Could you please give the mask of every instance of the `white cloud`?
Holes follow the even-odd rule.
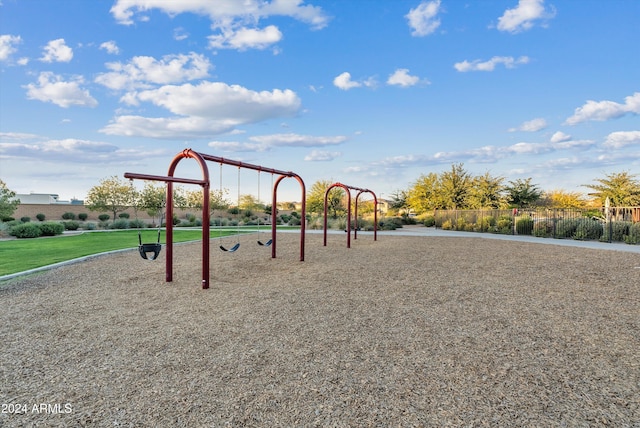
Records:
[[[15,45],[21,44],[22,40],[20,36],[6,35],[0,35],[0,61],[7,61],[13,53],[17,52]]]
[[[347,140],[347,138],[343,136],[336,136],[330,137],[302,135],[291,133],[285,134],[277,134],[261,136],[255,136],[250,138],[251,141],[255,141],[270,147],[314,147],[340,144]]]
[[[529,121],[523,122],[519,127],[515,128],[509,128],[509,132],[521,131],[528,132],[536,132],[541,130],[547,127],[547,121],[543,118],[536,118]]]
[[[88,162],[103,162],[108,161],[113,154],[118,151],[118,147],[109,143],[75,139],[65,139],[61,140],[52,140],[40,141],[32,143],[0,143],[0,155],[10,157],[22,157],[51,160],[56,159],[60,159],[73,162]]]
[[[283,36],[279,29],[273,24],[262,29],[246,28],[241,28],[237,30],[225,30],[221,34],[208,36],[209,46],[215,49],[235,49],[241,51],[249,49],[265,49],[281,40]]]
[[[555,14],[554,10],[546,11],[544,5],[544,0],[519,0],[518,4],[515,8],[506,10],[503,15],[499,18],[497,26],[498,30],[513,33],[517,33],[531,29],[534,25],[535,21],[553,18]]]
[[[336,158],[341,156],[343,154],[340,152],[331,152],[318,150],[314,150],[306,156],[305,155],[304,161],[330,161]]]
[[[560,131],[557,131],[551,136],[550,141],[552,143],[556,143],[565,142],[571,140],[571,136]]]
[[[407,15],[405,16],[409,22],[409,25],[412,30],[412,36],[425,36],[433,33],[440,25],[440,21],[437,17],[440,10],[440,0],[435,0],[433,1],[424,1],[414,9],[411,9]]]
[[[73,57],[73,53],[72,49],[65,44],[65,40],[61,38],[49,42],[44,49],[43,55],[40,59],[41,61],[50,63],[53,62],[69,62]]]
[[[148,88],[152,84],[165,84],[176,83],[208,77],[209,71],[212,66],[205,56],[191,52],[190,54],[167,55],[158,60],[149,56],[137,56],[132,58],[129,63],[113,62],[105,65],[111,71],[97,75],[95,82],[115,90],[142,88]]]
[[[622,104],[611,101],[601,101],[597,102],[591,100],[587,101],[585,105],[576,109],[573,115],[566,120],[564,124],[573,125],[588,121],[605,121],[610,119],[622,117],[627,114],[640,114],[640,92],[637,92],[632,95],[625,98],[625,103]]]
[[[290,0],[266,2],[261,0],[219,0],[213,1],[207,0],[172,1],[162,0],[117,0],[110,10],[115,19],[121,24],[129,25],[133,24],[133,18],[136,13],[148,11],[152,9],[158,9],[167,14],[173,16],[183,13],[191,13],[208,16],[216,27],[228,25],[230,21],[238,20],[252,22],[256,22],[261,18],[272,16],[287,16],[309,24],[314,28],[322,28],[326,26],[329,20],[320,7],[303,4],[303,0]]]
[[[166,118],[148,118],[132,115],[119,116],[111,123],[102,129],[101,132],[114,135],[145,136],[160,138],[188,138],[209,136],[231,131],[235,126],[276,118],[292,116],[298,112],[301,102],[298,96],[292,90],[253,91],[238,85],[229,85],[218,82],[202,82],[198,85],[186,84],[180,86],[168,85],[156,89],[130,93],[127,98],[128,102],[136,105],[142,102],[148,102],[166,109],[178,117]]]
[[[465,60],[465,61],[454,64],[454,68],[459,72],[480,71],[493,71],[498,64],[502,64],[507,68],[513,68],[518,65],[523,64],[527,64],[530,59],[526,56],[522,56],[516,59],[512,57],[505,57],[495,56],[487,61],[475,60],[471,62]]]
[[[387,85],[395,85],[404,87],[408,87],[413,86],[420,82],[420,78],[416,76],[411,76],[408,69],[397,69],[394,73],[390,75],[387,81]]]
[[[149,20],[148,16],[142,13],[153,9],[157,9],[171,16],[186,13],[192,13],[209,17],[212,23],[211,28],[217,32],[209,37],[210,48],[219,49],[235,49],[239,50],[256,49],[264,49],[280,41],[283,36],[279,29],[273,25],[261,28],[257,25],[261,19],[280,16],[287,17],[306,23],[314,29],[321,29],[327,25],[329,18],[320,7],[304,4],[304,0],[276,0],[272,1],[252,0],[218,0],[214,1],[206,0],[172,1],[162,0],[117,0],[111,9],[111,13],[119,23],[127,25],[133,24],[133,18],[138,14],[138,20]],[[186,37],[183,31],[174,32],[174,37],[179,40]],[[274,49],[274,53],[279,53],[278,49]]]
[[[109,54],[113,54],[115,55],[119,54],[120,50],[115,41],[106,41],[108,42],[104,42],[100,45],[100,49],[102,49],[106,50]]]
[[[90,94],[88,90],[82,89],[81,85],[85,83],[82,77],[75,77],[70,81],[64,81],[61,76],[56,75],[50,72],[42,72],[39,76],[37,84],[32,83],[25,86],[28,98],[45,102],[50,102],[64,108],[72,106],[94,107],[99,104]]]
[[[351,80],[351,74],[348,72],[344,72],[333,79],[333,84],[340,89],[344,90],[348,90],[353,88],[362,86],[362,84],[358,82]]]
[[[182,27],[178,27],[174,29],[173,34],[174,39],[180,41],[187,39],[189,37],[189,33]]]
[[[607,148],[613,148],[617,149],[632,145],[640,145],[640,131],[620,131],[611,133],[607,136],[606,140],[603,146]]]
[[[271,150],[280,147],[323,147],[337,145],[341,144],[348,139],[344,136],[317,136],[303,135],[292,133],[286,133],[282,134],[275,134],[249,137],[249,142],[237,142],[213,141],[208,144],[210,147],[221,150],[233,152],[242,152],[251,151],[262,152]]]

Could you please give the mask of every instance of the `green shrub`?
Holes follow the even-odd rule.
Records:
[[[62,223],[58,222],[45,222],[38,224],[41,230],[42,236],[52,236],[59,235],[63,233],[65,229],[65,227]]]
[[[511,215],[501,215],[497,220],[495,228],[495,231],[500,234],[513,234],[513,221]]]
[[[589,218],[582,218],[577,221],[576,231],[574,235],[574,239],[581,240],[599,240],[603,233],[603,227],[602,223],[596,220]]]
[[[435,217],[433,216],[427,216],[424,220],[424,226],[427,227],[431,227],[435,225]]]
[[[42,231],[38,225],[33,223],[22,223],[14,226],[9,229],[9,234],[18,238],[36,238],[42,235]]]
[[[97,226],[95,223],[91,222],[90,223],[86,223],[84,227],[85,227],[86,230],[94,230],[98,227]]]
[[[13,221],[16,220],[12,217],[6,216],[8,217],[4,217],[0,220],[4,223],[8,223]]]
[[[114,229],[128,229],[129,227],[129,220],[125,219],[119,219],[115,221],[109,226],[109,228]]]
[[[493,216],[483,216],[480,220],[475,229],[481,232],[489,231],[494,230],[495,227],[497,222],[495,217]]]
[[[228,213],[233,215],[237,215],[241,212],[240,211],[238,207],[233,207],[228,209]]]
[[[640,244],[640,222],[638,223],[634,223],[629,227],[629,231],[628,235],[624,237],[624,241],[628,244]]]
[[[38,213],[36,216],[37,219],[42,222],[43,221],[45,220],[45,215],[41,213]]]
[[[108,214],[100,214],[98,217],[98,219],[102,222],[106,222],[110,219],[110,215]]]
[[[620,242],[624,242],[626,237],[630,233],[630,229],[634,223],[626,221],[617,221],[607,224],[605,223],[603,227],[603,232],[601,240],[607,242],[611,241]]]
[[[531,235],[533,230],[534,222],[531,217],[527,215],[528,216],[523,216],[519,217],[516,221],[516,230],[517,234],[522,235]]]
[[[80,225],[79,222],[75,221],[65,221],[64,223],[63,221],[64,228],[67,230],[76,230],[78,229]]]
[[[122,213],[121,213],[117,216],[121,219],[129,219],[130,217],[130,215],[128,213],[124,212]]]
[[[142,220],[138,219],[134,219],[134,220],[129,221],[129,227],[132,228],[144,228],[148,227],[146,223]]]
[[[569,238],[574,236],[578,225],[578,220],[571,218],[569,219],[562,219],[557,222],[556,227],[556,237],[561,238]]]
[[[533,235],[537,237],[549,237],[553,235],[554,224],[552,220],[542,220],[535,223],[533,227]]]
[[[298,217],[292,217],[289,221],[288,225],[296,226],[301,225],[301,219]]]
[[[22,216],[24,217],[21,217],[20,221],[23,223],[27,223],[31,221],[31,218],[27,216]]]
[[[67,220],[75,220],[75,214],[71,212],[66,212],[62,215],[62,219]]]
[[[86,213],[79,213],[78,216],[79,220],[82,221],[86,221],[88,217],[88,214]]]

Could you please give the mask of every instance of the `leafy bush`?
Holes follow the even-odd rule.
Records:
[[[21,217],[20,221],[23,223],[27,223],[31,221],[31,218],[27,216],[22,216],[24,217]]]
[[[589,218],[582,218],[577,221],[576,231],[574,235],[574,239],[581,240],[597,240],[602,236],[603,232],[603,228],[602,223],[596,220]]]
[[[98,217],[98,218],[101,222],[105,222],[109,220],[110,219],[110,215],[108,214],[100,214]]]
[[[534,222],[529,215],[520,217],[516,221],[516,230],[517,234],[522,235],[531,235],[533,230]]]
[[[8,223],[11,222],[15,220],[15,218],[11,217],[7,216],[9,217],[4,217],[0,220],[4,223]]]
[[[121,219],[129,219],[130,215],[128,213],[124,212],[122,213],[121,213],[117,216]]]
[[[112,229],[128,229],[129,227],[129,220],[125,219],[119,219],[115,221],[109,226]]]
[[[85,229],[88,230],[95,230],[97,227],[95,223],[91,222],[85,224]]]
[[[301,224],[301,219],[298,217],[293,217],[293,215],[291,219],[290,219],[288,224],[294,226],[302,225]]]
[[[513,221],[511,215],[501,215],[496,222],[495,231],[500,234],[513,234]]]
[[[612,241],[621,242],[626,241],[626,236],[630,234],[630,229],[634,223],[626,221],[615,221],[617,222],[612,222],[603,226],[603,232],[601,240],[607,242]]]
[[[18,238],[36,238],[42,235],[42,231],[38,225],[33,223],[22,223],[14,226],[9,229],[9,234]]]
[[[454,228],[452,223],[451,219],[448,219],[441,224],[441,228],[444,230],[451,230]]]
[[[238,207],[233,207],[228,209],[228,213],[233,215],[237,215],[241,212],[240,211]]]
[[[481,232],[489,231],[494,230],[497,222],[496,218],[493,216],[483,216],[480,220],[475,229]]]
[[[45,215],[41,213],[38,213],[36,216],[37,219],[42,222],[43,221],[45,220]]]
[[[433,216],[427,216],[424,220],[424,226],[427,227],[431,227],[435,225],[435,217]]]
[[[624,241],[628,244],[640,244],[640,223],[633,223],[629,228],[629,232],[627,236],[624,237]]]
[[[79,213],[78,216],[79,220],[84,221],[86,221],[88,217],[88,214],[86,213]]]
[[[38,225],[41,230],[42,236],[53,236],[63,234],[65,227],[62,223],[58,222],[45,222]]]
[[[553,235],[554,224],[552,220],[542,220],[535,223],[533,227],[533,235],[537,237],[549,237]]]
[[[75,220],[75,214],[72,212],[66,212],[62,215],[62,219],[67,220]]]
[[[64,228],[67,230],[77,230],[79,227],[80,226],[79,222],[75,221],[65,221],[64,223],[63,221]]]
[[[132,228],[145,228],[149,226],[143,221],[139,219],[135,219],[130,221],[129,222],[129,227]]]
[[[571,218],[569,219],[562,219],[557,222],[556,227],[556,237],[561,238],[569,238],[574,236],[578,225],[578,220]]]

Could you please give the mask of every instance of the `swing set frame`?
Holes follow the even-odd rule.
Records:
[[[377,241],[377,221],[378,203],[376,195],[373,191],[366,189],[347,185],[339,182],[335,182],[326,189],[324,197],[324,222],[323,226],[324,232],[323,246],[327,246],[327,229],[328,207],[328,197],[331,190],[336,187],[340,187],[344,189],[347,195],[347,244],[347,248],[351,248],[351,190],[355,190],[358,191],[355,200],[355,214],[356,226],[354,230],[354,239],[357,239],[358,205],[358,200],[362,193],[369,193],[373,196],[374,202],[374,241]]]
[[[281,181],[287,178],[294,178],[300,183],[302,199],[301,214],[302,218],[306,219],[306,192],[305,183],[299,175],[291,171],[284,171],[201,153],[195,151],[191,149],[186,149],[174,156],[169,166],[167,176],[154,175],[126,172],[123,176],[131,180],[135,179],[155,181],[161,181],[166,183],[166,219],[172,219],[174,210],[173,195],[173,183],[200,185],[203,189],[202,228],[202,289],[208,289],[210,285],[210,193],[211,183],[207,161],[270,173],[279,176],[274,182],[272,192],[272,220],[277,214],[277,188]],[[172,221],[166,221],[165,277],[166,282],[173,282],[173,226]],[[187,158],[195,159],[200,166],[202,173],[202,180],[186,178],[175,177],[174,173],[180,161]],[[276,258],[277,241],[276,222],[272,221],[271,228],[271,257]],[[300,232],[300,261],[304,261],[305,251],[305,221],[302,221]]]

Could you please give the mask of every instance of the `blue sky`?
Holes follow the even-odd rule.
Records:
[[[407,189],[422,174],[447,170],[456,162],[475,175],[489,174],[511,180],[529,178],[542,189],[588,192],[584,185],[613,172],[640,172],[640,0],[435,0],[431,1],[169,0],[0,0],[0,178],[16,193],[57,193],[61,199],[84,199],[88,190],[102,179],[128,171],[164,175],[173,156],[184,148],[300,174],[309,188],[317,180],[330,180],[370,189],[383,199],[399,189]],[[257,194],[257,172],[241,171],[241,194]],[[223,168],[223,186],[236,195],[237,168]],[[279,200],[300,200],[297,182],[282,185]],[[176,176],[200,177],[195,162],[182,161]],[[270,178],[262,176],[260,188],[263,201],[269,193]],[[219,186],[219,166],[210,164],[215,187]]]

